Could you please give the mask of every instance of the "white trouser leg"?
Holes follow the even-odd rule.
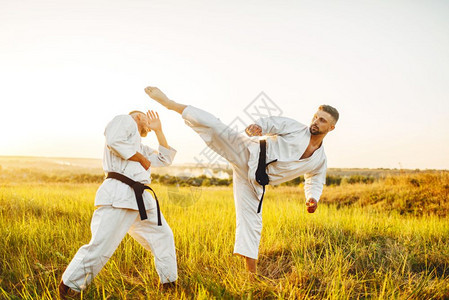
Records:
[[[64,284],[76,291],[83,290],[93,279],[107,262],[112,255],[131,226],[139,216],[137,211],[111,207],[113,206],[103,206],[96,209],[92,217],[91,226],[92,237],[90,242],[80,248],[66,269],[62,277]]]
[[[262,211],[257,214],[257,209],[259,204],[259,200],[252,185],[250,183],[245,177],[241,178],[240,173],[245,175],[245,171],[234,167],[233,172],[233,188],[236,213],[236,231],[234,253],[251,258],[256,259],[258,258],[258,251],[261,237],[262,227]]]
[[[236,232],[234,254],[237,254],[256,259],[257,260],[262,228],[262,213],[257,214],[257,210],[259,203],[259,199],[255,191],[248,178],[248,168],[249,152],[248,147],[253,141],[246,136],[231,129],[214,116],[207,112],[192,106],[187,106],[184,110],[182,116],[185,120],[186,124],[199,134],[209,147],[230,162],[233,168],[233,185],[236,214]]]
[[[238,165],[247,164],[249,156],[248,145],[253,142],[246,136],[234,130],[226,125],[213,115],[205,111],[192,106],[187,106],[184,110],[182,116],[188,126],[198,133],[208,146],[232,164]]]
[[[175,247],[173,234],[163,215],[161,215],[162,226],[157,226],[157,218],[155,210],[151,210],[151,215],[149,215],[147,220],[143,221],[137,220],[131,227],[128,233],[146,249],[151,251],[154,256],[155,266],[160,279],[161,283],[173,282],[177,280],[177,265]]]

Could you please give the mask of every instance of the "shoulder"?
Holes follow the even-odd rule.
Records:
[[[287,122],[292,124],[300,130],[304,130],[308,128],[308,126],[292,118],[288,117],[279,117],[281,118]]]
[[[308,130],[308,126],[295,120],[294,120],[297,124],[300,129],[303,130]]]
[[[137,125],[136,123],[130,115],[117,115],[108,123],[105,129],[105,133],[116,133],[125,131],[126,132],[133,132],[137,130]]]
[[[132,117],[129,115],[117,115],[108,123],[108,127],[114,126],[127,127],[136,127],[136,124]]]
[[[294,119],[289,117],[280,116],[276,117],[272,117],[268,119],[271,119],[273,123],[276,123],[283,124],[290,127],[290,129],[292,125],[295,129],[296,130],[300,131],[305,130],[309,127],[308,126],[301,123]]]
[[[292,118],[284,117],[282,118],[287,122],[292,133],[294,132],[296,134],[302,135],[307,134],[309,130],[307,125],[303,124]]]
[[[113,118],[110,122],[111,123],[130,123],[134,121],[130,115],[125,115],[125,114],[123,115],[118,115]]]

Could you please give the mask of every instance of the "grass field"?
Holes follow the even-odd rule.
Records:
[[[160,198],[162,210],[174,233],[178,259],[179,277],[177,289],[160,291],[152,256],[130,237],[125,238],[109,262],[79,298],[86,299],[209,299],[213,298],[276,299],[353,299],[357,298],[390,299],[449,299],[449,267],[448,172],[410,175],[396,175],[368,184],[349,184],[326,188],[317,212],[309,215],[305,210],[303,191],[301,187],[285,187],[269,188],[263,209],[264,226],[260,250],[258,280],[247,276],[242,259],[232,255],[235,225],[235,215],[231,187],[181,188],[154,185]],[[3,242],[0,248],[0,299],[54,299],[61,274],[79,247],[90,240],[90,219],[94,210],[93,203],[98,184],[38,183],[20,185],[16,182],[2,182],[0,189],[0,236]]]

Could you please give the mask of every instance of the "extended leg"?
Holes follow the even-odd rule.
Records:
[[[92,238],[89,244],[82,246],[75,255],[62,276],[63,283],[75,291],[81,291],[89,284],[107,262],[127,232],[138,216],[138,212],[130,210],[117,208],[110,206],[101,206],[94,212],[91,223]]]
[[[187,125],[199,134],[209,147],[231,163],[238,165],[246,165],[248,162],[246,158],[249,146],[255,142],[222,122],[216,117],[208,112],[194,107],[181,104],[169,99],[165,94],[155,87],[148,87],[144,90],[149,96],[167,108],[176,111],[182,115]]]

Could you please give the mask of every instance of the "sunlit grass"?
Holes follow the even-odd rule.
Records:
[[[314,215],[305,212],[303,189],[292,187],[269,188],[263,210],[264,226],[260,250],[258,279],[253,279],[246,274],[242,258],[232,255],[235,226],[234,204],[231,187],[189,188],[177,188],[154,185],[160,199],[162,210],[175,235],[179,270],[179,280],[176,290],[160,291],[152,256],[130,237],[125,238],[109,262],[80,297],[87,299],[163,299],[258,298],[285,299],[308,298],[312,299],[333,298],[337,299],[358,298],[413,298],[420,299],[449,297],[449,219],[432,215],[419,217],[393,210],[383,211],[381,204],[370,206],[356,202],[352,205],[338,206],[332,197],[344,198],[385,188],[375,183],[370,185],[352,185],[326,188],[325,198]],[[54,299],[62,272],[80,246],[90,240],[90,220],[94,210],[93,203],[98,184],[35,184],[25,185],[9,184],[0,187],[0,236],[3,242],[0,248],[0,299]],[[406,183],[398,181],[395,185]]]

